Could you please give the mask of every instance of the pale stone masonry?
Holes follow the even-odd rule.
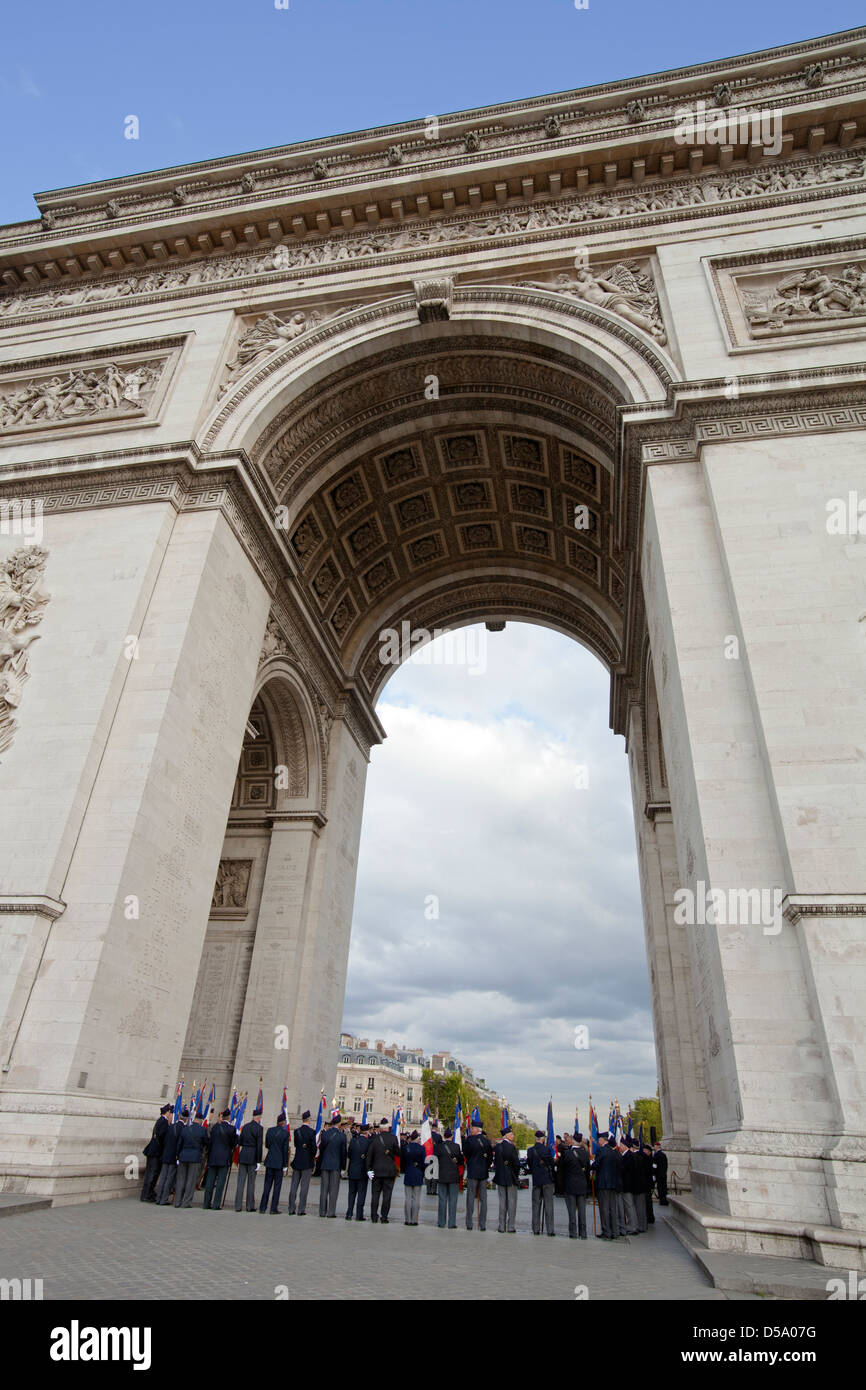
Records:
[[[125,1191],[125,1167],[181,1073],[278,1102],[285,1085],[293,1114],[317,1102],[340,1026],[368,750],[385,736],[374,707],[388,674],[382,632],[523,619],[548,624],[586,644],[611,670],[611,727],[627,740],[667,1151],[692,1186],[674,1218],[711,1247],[791,1253],[862,1268],[866,1227],[864,662],[866,458],[866,33],[864,29],[676,71],[39,195],[40,218],[0,230],[0,1186],[74,1202]]]

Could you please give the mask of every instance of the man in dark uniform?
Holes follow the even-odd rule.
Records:
[[[586,1198],[589,1187],[589,1158],[585,1149],[579,1144],[579,1136],[576,1138],[565,1132],[559,1163],[562,1171],[564,1194],[568,1217],[569,1238],[587,1239],[586,1218]]]
[[[184,1125],[178,1144],[178,1166],[175,1195],[175,1210],[191,1207],[201,1168],[206,1158],[208,1147],[208,1132],[204,1125],[195,1120]],[[185,1119],[189,1117],[189,1111],[185,1109],[183,1115]]]
[[[608,1142],[608,1135],[599,1134],[599,1149],[593,1163],[599,1207],[599,1215],[602,1228],[598,1238],[605,1239],[618,1239],[617,1193],[622,1191],[621,1158],[613,1144]]]
[[[513,1141],[513,1132],[510,1126],[501,1130],[501,1141],[494,1147],[493,1158],[494,1181],[498,1187],[499,1207],[498,1232],[503,1233],[516,1233],[516,1214],[519,1185],[520,1165],[518,1151]]]
[[[379,1124],[378,1130],[371,1140],[367,1155],[368,1163],[373,1173],[371,1204],[371,1221],[375,1224],[379,1222],[379,1203],[381,1197],[381,1222],[387,1225],[394,1184],[397,1173],[396,1158],[399,1153],[399,1142],[395,1134],[391,1133],[389,1121],[383,1117]]]
[[[423,1146],[416,1142],[419,1137],[418,1131],[414,1129],[400,1145],[401,1163],[404,1179],[404,1225],[417,1226],[420,1206],[421,1189],[424,1183],[424,1171],[426,1160],[426,1154]]]
[[[267,1209],[269,1197],[273,1188],[273,1195],[270,1210],[272,1214],[279,1214],[279,1199],[284,1171],[288,1166],[288,1137],[285,1114],[281,1113],[277,1118],[276,1124],[268,1129],[265,1139],[268,1151],[265,1161],[265,1176],[262,1197],[259,1210],[263,1214]]]
[[[316,1158],[316,1139],[315,1132],[309,1124],[310,1110],[303,1112],[301,1125],[294,1132],[295,1153],[291,1163],[292,1175],[289,1197],[288,1214],[295,1214],[297,1204],[297,1214],[304,1215],[310,1181]]]
[[[464,1157],[460,1146],[453,1138],[453,1130],[449,1127],[445,1127],[442,1137],[437,1133],[433,1134],[434,1150],[438,1164],[437,1188],[438,1192],[438,1226],[443,1229],[447,1225],[449,1229],[456,1229],[456,1214],[459,1185],[459,1167]]]
[[[622,1195],[626,1226],[626,1233],[630,1235],[640,1233],[641,1228],[639,1224],[636,1203],[638,1199],[636,1195],[636,1174],[637,1160],[634,1150],[636,1146],[636,1141],[626,1136],[623,1141],[626,1151],[623,1155],[621,1169]]]
[[[221,1210],[223,1194],[229,1173],[237,1137],[234,1126],[227,1122],[231,1112],[228,1108],[221,1113],[219,1121],[209,1129],[208,1169],[205,1180],[204,1195],[204,1210]]]
[[[153,1127],[151,1139],[143,1151],[147,1161],[140,1197],[141,1202],[156,1203],[155,1188],[162,1164],[162,1154],[165,1138],[170,1127],[167,1114],[173,1111],[173,1104],[167,1104],[160,1108],[159,1117]]]
[[[527,1159],[530,1173],[532,1177],[532,1230],[535,1235],[541,1235],[541,1215],[543,1210],[546,1233],[550,1236],[554,1236],[554,1156],[546,1141],[545,1131],[535,1130],[536,1143],[528,1150]]]
[[[257,1118],[263,1113],[259,1107],[253,1111],[253,1119],[242,1126],[239,1137],[239,1151],[238,1172],[235,1201],[235,1212],[241,1212],[246,1189],[246,1211],[254,1211],[256,1207],[255,1182],[258,1165],[262,1162],[264,1130]]]
[[[668,1205],[667,1194],[667,1181],[668,1161],[667,1156],[662,1149],[660,1141],[656,1140],[653,1145],[653,1172],[660,1205]]]
[[[162,1162],[156,1193],[157,1205],[168,1205],[175,1190],[177,1174],[177,1156],[180,1140],[184,1126],[182,1119],[170,1123],[163,1143]]]
[[[437,1142],[442,1140],[439,1131],[439,1122],[434,1116],[430,1121],[431,1137],[433,1141],[433,1152],[428,1155],[425,1167],[425,1176],[427,1195],[437,1195],[438,1161],[436,1156]]]
[[[471,1122],[470,1133],[465,1142],[463,1149],[466,1166],[465,1188],[466,1192],[466,1230],[472,1230],[476,1198],[480,1199],[479,1222],[479,1231],[486,1231],[487,1207],[487,1181],[493,1158],[492,1146],[488,1137],[482,1131],[481,1125]]]
[[[328,1127],[321,1136],[321,1178],[319,1204],[319,1217],[335,1218],[341,1174],[347,1163],[347,1141],[345,1133],[341,1127],[341,1116],[337,1111],[331,1118]]]
[[[363,1221],[367,1218],[363,1215],[368,1183],[367,1166],[367,1153],[370,1142],[370,1125],[364,1122],[353,1135],[348,1145],[348,1207],[345,1220],[351,1220],[354,1212],[356,1221]]]
[[[653,1209],[652,1191],[653,1181],[653,1167],[652,1150],[650,1144],[645,1142],[638,1157],[638,1163],[642,1176],[645,1221],[644,1229],[655,1221]]]

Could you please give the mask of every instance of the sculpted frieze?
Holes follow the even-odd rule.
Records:
[[[121,365],[116,362],[33,376],[0,383],[0,435],[64,425],[68,422],[97,422],[147,417],[165,365],[166,357]]]
[[[42,546],[34,545],[17,549],[0,564],[0,754],[4,753],[11,743],[17,726],[14,715],[21,701],[24,685],[29,676],[29,650],[40,634],[33,630],[42,620],[50,595],[43,587],[44,571],[48,553]]]
[[[850,330],[862,331],[866,320],[866,258],[863,237],[824,243],[813,248],[793,246],[759,254],[710,258],[706,265],[731,349],[743,351],[819,333],[843,333]]]
[[[866,156],[820,158],[775,162],[764,167],[683,178],[649,180],[626,191],[605,190],[516,207],[503,207],[487,215],[456,214],[370,232],[356,229],[294,244],[222,255],[99,279],[9,292],[0,299],[0,323],[34,315],[88,312],[116,300],[207,292],[241,280],[278,276],[287,271],[323,269],[390,256],[403,259],[415,252],[532,233],[569,232],[598,223],[639,217],[712,213],[720,204],[800,193],[808,188],[847,191],[847,186],[866,178]]]
[[[220,398],[233,387],[238,379],[248,371],[259,365],[290,342],[327,322],[351,311],[355,306],[351,304],[330,311],[317,308],[292,313],[287,317],[271,311],[248,324],[238,340],[234,357],[227,365],[225,379],[218,390]]]
[[[560,272],[538,281],[518,282],[521,287],[537,288],[569,297],[612,312],[641,328],[663,345],[667,340],[657,293],[651,273],[638,262],[634,260],[603,267],[594,272],[587,267],[577,269],[573,274]]]
[[[739,284],[746,319],[752,337],[762,337],[836,327],[840,323],[859,321],[866,315],[866,260],[842,266],[821,265],[775,276],[770,283],[758,288],[750,288],[745,284]]]

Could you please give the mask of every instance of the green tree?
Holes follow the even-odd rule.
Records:
[[[642,1120],[644,1128],[644,1137],[649,1143],[651,1126],[655,1127],[658,1139],[662,1138],[662,1125],[660,1103],[657,1090],[656,1096],[639,1098],[632,1102],[633,1131],[636,1137]]]
[[[468,1081],[457,1072],[447,1076],[437,1075],[430,1068],[422,1071],[422,1093],[424,1101],[433,1115],[438,1114],[442,1126],[453,1124],[458,1092],[460,1096],[463,1109],[464,1125],[468,1126],[469,1118],[476,1105],[480,1114],[483,1128],[493,1143],[498,1138],[501,1127],[501,1112],[497,1103],[482,1097]],[[526,1125],[516,1125],[514,1129],[515,1143],[518,1148],[529,1148],[534,1141],[533,1131]]]

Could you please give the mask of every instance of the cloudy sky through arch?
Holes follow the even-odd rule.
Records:
[[[588,1091],[604,1119],[612,1095],[625,1107],[637,1095],[654,1094],[657,1083],[632,813],[624,744],[608,727],[609,676],[597,660],[574,641],[542,627],[510,622],[503,633],[488,633],[481,625],[438,640],[398,670],[384,689],[377,711],[389,737],[373,754],[369,768],[344,1016],[345,1029],[433,1050],[446,1047],[540,1123],[551,1093],[558,1126],[569,1123],[577,1104],[585,1126]],[[589,1049],[575,1049],[575,1027],[589,1027]],[[446,664],[442,647],[451,643],[451,656],[466,659]]]

